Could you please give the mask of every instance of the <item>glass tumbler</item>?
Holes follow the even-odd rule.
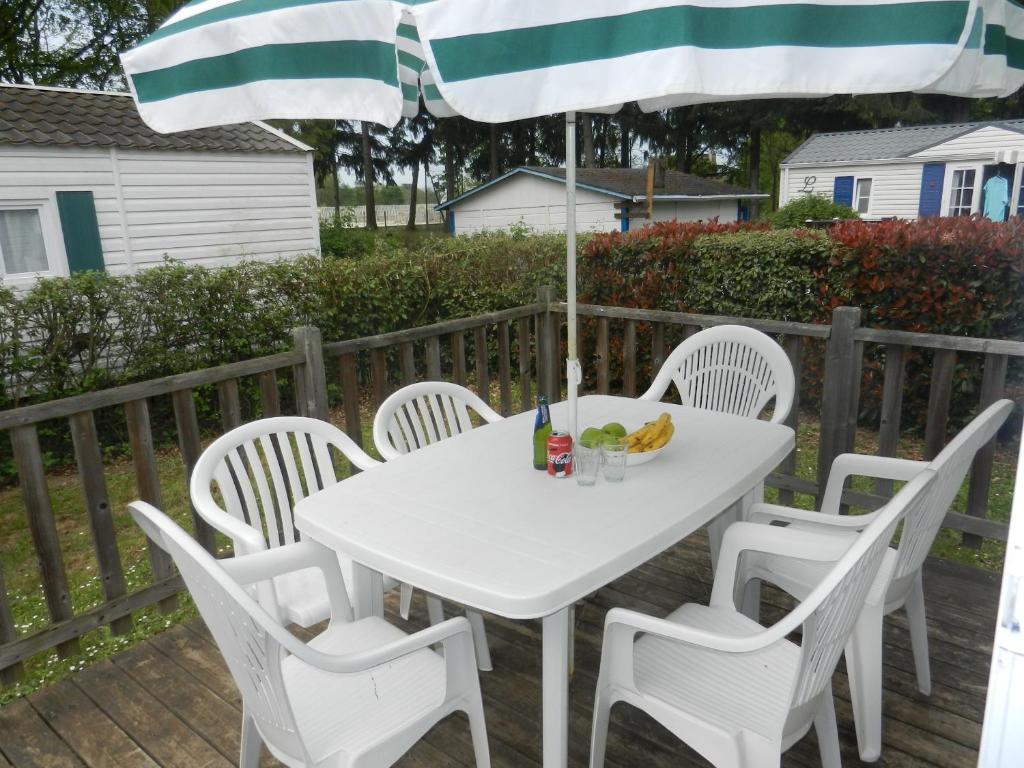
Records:
[[[624,478],[628,453],[628,445],[625,440],[618,439],[605,441],[602,446],[604,480],[615,483],[622,482]]]
[[[600,447],[588,448],[577,443],[574,447],[574,458],[573,473],[576,478],[577,484],[581,486],[591,486],[595,484],[597,479],[601,462],[602,452]]]

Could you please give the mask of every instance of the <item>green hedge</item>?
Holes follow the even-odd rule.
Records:
[[[825,230],[764,230],[767,224],[738,225],[662,223],[636,232],[594,236],[582,259],[581,301],[691,312],[828,323],[836,305],[863,307],[862,325],[951,335],[1024,339],[1024,222],[995,223],[977,217],[964,219],[932,218],[919,221],[843,221]],[[931,354],[913,353],[908,360],[908,379],[919,384],[904,396],[908,427],[924,416]],[[954,421],[977,402],[981,356],[966,356],[957,369],[953,405]],[[876,422],[882,374],[878,348],[866,355],[861,415],[868,423]],[[812,344],[805,371],[811,378],[803,400],[810,405],[819,393],[820,361]],[[639,346],[640,382],[648,380],[650,355],[645,341]],[[612,379],[621,375],[619,348],[612,344]],[[593,343],[594,328],[584,327],[584,344]]]
[[[358,258],[305,258],[268,264],[251,262],[214,270],[172,263],[126,276],[92,273],[41,281],[24,294],[0,288],[0,410],[271,353],[291,345],[290,329],[306,324],[320,327],[325,341],[357,338],[523,304],[535,300],[537,284],[564,282],[564,237],[490,234],[471,238],[430,238],[411,250],[396,245],[393,238],[374,238],[372,250]],[[67,464],[71,456],[66,424],[44,425],[40,431],[47,464]],[[124,416],[114,409],[96,415],[106,449],[115,453],[125,449]],[[153,423],[159,439],[172,439],[173,416],[161,398],[153,403]],[[213,428],[217,422],[214,392],[200,389],[196,399],[201,423]],[[0,484],[14,475],[9,443],[0,439]],[[252,385],[243,392],[243,408],[250,412],[259,396]]]
[[[329,341],[372,335],[523,304],[534,300],[537,285],[564,285],[564,237],[515,233],[461,238],[435,237],[403,241],[392,236],[360,237],[360,255],[263,264],[254,262],[213,270],[173,263],[128,276],[89,274],[42,281],[25,294],[0,289],[0,409],[257,356],[289,346],[291,327],[315,324]],[[826,323],[834,307],[844,303],[865,308],[864,325],[959,335],[1024,338],[1024,224],[996,224],[980,219],[931,219],[918,222],[842,222],[825,231],[769,230],[767,224],[663,223],[634,232],[601,234],[582,239],[578,281],[581,302]],[[956,403],[975,400],[979,369],[975,363],[957,369]],[[866,360],[865,417],[871,417],[879,385],[880,361],[870,354]],[[640,344],[638,381],[642,387],[649,375],[650,344]],[[199,392],[200,415],[215,422],[212,393]],[[56,462],[67,459],[66,436],[46,443]],[[612,379],[620,377],[621,341],[612,333]],[[107,414],[111,444],[119,445],[122,416]],[[0,442],[0,480],[12,472],[8,445]],[[916,416],[927,389],[919,387],[904,399]],[[583,350],[594,350],[594,324],[582,323]],[[928,363],[927,358],[911,360],[911,376]],[[818,375],[812,344],[807,375]]]

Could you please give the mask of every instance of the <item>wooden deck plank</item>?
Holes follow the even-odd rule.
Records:
[[[188,671],[223,699],[240,711],[242,706],[241,695],[212,640],[190,629],[194,622],[187,625],[179,625],[151,638],[149,642],[177,664]]]
[[[57,754],[47,763],[20,755],[13,765],[132,765],[130,757],[118,762],[96,758],[99,743],[114,749],[119,739],[145,759],[139,765],[233,765],[237,760],[241,703],[238,692],[205,625],[199,620],[172,628],[113,660],[98,665],[63,683],[34,695],[27,710],[16,702],[0,711],[0,768],[6,768],[1,756],[13,754],[2,718],[19,721],[13,734],[49,733]],[[927,562],[925,584],[929,622],[933,692],[928,698],[918,692],[905,616],[898,612],[886,620],[883,647],[884,696],[883,751],[878,768],[957,768],[975,763],[984,710],[987,670],[998,599],[999,578],[954,564]],[[577,609],[576,654],[577,672],[569,688],[570,767],[585,766],[605,613],[613,606],[627,606],[661,616],[684,602],[707,602],[710,590],[710,565],[703,535],[697,535],[594,594]],[[541,638],[539,621],[515,622],[488,616],[486,620],[496,672],[480,674],[494,768],[538,768],[541,745]],[[607,768],[704,768],[709,764],[645,714],[626,705],[613,708],[608,747]],[[402,768],[474,766],[472,743],[466,718],[458,713],[439,723],[397,763]],[[844,767],[863,766],[857,757],[845,667],[841,663],[833,682]],[[817,768],[821,765],[813,732],[785,753],[784,768]],[[385,602],[387,618],[411,633],[427,626],[425,603],[417,592],[409,622],[397,618],[397,597],[389,594]],[[787,612],[793,601],[774,589],[764,589],[761,618],[768,624]],[[80,708],[92,732],[75,742],[65,726]],[[277,763],[265,752],[263,765],[269,768]],[[457,606],[445,606],[449,616],[458,612]]]
[[[30,696],[28,701],[60,738],[69,745],[83,762],[92,768],[148,768],[158,766],[135,742],[69,680],[62,680]]]
[[[15,768],[81,768],[84,764],[47,724],[25,698],[11,702],[0,709],[0,751]]]
[[[110,660],[104,660],[76,675],[73,680],[101,709],[161,765],[171,768],[227,768],[232,765],[203,738],[191,730],[171,711],[154,698]]]
[[[188,728],[199,735],[229,761],[237,763],[240,747],[241,712],[173,663],[165,656],[147,643],[142,643],[115,658],[115,664],[154,698],[175,714]]]

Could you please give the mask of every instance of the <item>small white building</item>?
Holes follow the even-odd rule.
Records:
[[[218,266],[246,259],[271,260],[319,252],[319,233],[311,148],[260,122],[163,135],[154,132],[141,121],[130,94],[7,85],[0,85],[0,285],[27,287],[40,277],[94,269],[122,273],[159,264],[167,257],[186,263]]]
[[[1024,119],[994,122],[953,124],[814,134],[781,163],[780,206],[803,195],[818,194],[852,207],[866,219],[898,218],[913,219],[924,216],[952,216],[982,213],[998,221],[1020,213],[1024,200],[1020,191],[1024,180]]]
[[[651,220],[646,218],[647,169],[643,168],[578,168],[576,181],[577,193],[576,219],[578,232],[620,230],[660,221],[693,221],[717,219],[724,223],[746,218],[746,200],[767,197],[736,186],[671,170],[664,170],[663,182],[654,190]],[[458,235],[497,230],[523,225],[536,232],[564,232],[566,224],[565,168],[519,167],[436,207],[446,212],[448,232]]]

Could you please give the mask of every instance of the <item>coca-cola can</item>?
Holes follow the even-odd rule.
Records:
[[[561,478],[569,477],[573,470],[572,447],[573,443],[572,438],[567,432],[552,432],[547,439],[547,471],[550,476]]]

